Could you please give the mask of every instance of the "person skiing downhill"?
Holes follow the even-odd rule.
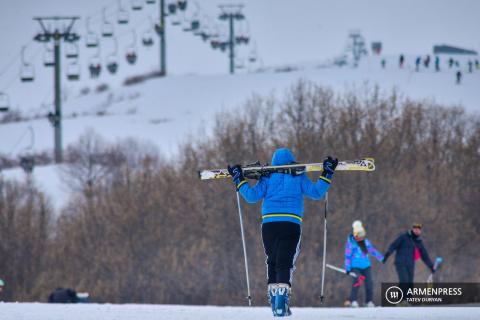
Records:
[[[357,220],[352,223],[353,232],[348,236],[345,248],[345,268],[347,275],[351,272],[364,277],[363,282],[365,285],[365,299],[367,307],[374,307],[373,298],[373,285],[370,259],[369,254],[375,257],[378,261],[382,262],[384,258],[382,254],[376,249],[366,237],[366,231],[362,224],[362,222]],[[345,306],[358,307],[357,296],[360,283],[357,278],[353,278],[353,282],[349,299],[346,301]]]
[[[273,173],[268,176],[262,176],[254,186],[250,186],[244,176],[240,165],[228,166],[228,170],[238,191],[248,203],[255,203],[262,199],[262,240],[266,256],[267,274],[267,285],[268,297],[274,316],[287,316],[291,315],[289,303],[292,281],[292,275],[295,268],[295,261],[300,252],[301,228],[303,219],[304,203],[303,197],[306,196],[314,200],[321,200],[329,189],[338,160],[328,156],[323,163],[323,171],[317,182],[312,182],[305,173],[300,174],[284,173]],[[272,157],[272,166],[296,164],[294,154],[288,148],[280,148],[275,151]]]

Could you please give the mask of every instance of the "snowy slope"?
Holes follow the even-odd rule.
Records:
[[[265,72],[233,75],[201,75],[175,76],[153,79],[137,85],[125,87],[120,85],[101,93],[96,93],[93,86],[88,94],[73,94],[63,105],[63,143],[65,147],[78,140],[79,136],[91,128],[111,142],[128,137],[149,141],[158,146],[161,153],[168,158],[178,153],[178,145],[190,137],[209,133],[216,112],[238,109],[252,94],[268,95],[273,93],[281,97],[286,89],[300,79],[310,80],[318,84],[329,87],[338,92],[355,88],[362,90],[366,83],[371,87],[377,85],[387,91],[397,88],[400,93],[415,99],[430,99],[446,105],[463,105],[471,113],[480,113],[480,70],[470,74],[463,67],[464,77],[461,85],[455,85],[455,76],[456,68],[449,69],[446,64],[447,59],[443,58],[442,71],[437,73],[423,68],[416,73],[413,66],[414,56],[408,56],[405,69],[398,69],[397,56],[378,57],[372,56],[363,60],[358,69],[332,66],[324,63],[294,64],[295,72],[275,72],[275,68],[271,68]],[[48,112],[44,105],[35,108],[21,111],[34,119],[28,121],[0,124],[0,153],[9,157],[14,157],[30,152],[52,151],[53,145],[53,130],[48,120],[41,116]],[[51,196],[55,195],[54,205],[58,210],[69,197],[57,197],[58,193],[67,195],[58,172],[53,165],[46,168],[36,167],[34,174],[37,185]],[[4,177],[22,179],[23,174],[20,170],[3,170]],[[28,133],[30,126],[35,134],[33,147]],[[380,61],[384,57],[387,61],[386,69],[380,68]],[[464,57],[461,61],[463,66],[468,58]]]
[[[251,308],[243,307],[188,306],[160,305],[147,305],[75,304],[60,304],[22,303],[4,303],[0,305],[1,320],[95,320],[99,319],[106,320],[152,320],[156,319],[169,320],[197,320],[201,319],[216,320],[228,319],[233,320],[256,320],[273,318],[269,309],[265,307],[255,307]],[[421,308],[408,307],[402,308],[346,309],[342,308],[294,308],[292,319],[364,320],[373,319],[386,320],[390,319],[401,320],[411,320],[420,319],[425,320],[460,319],[465,320],[469,319],[475,320],[480,318],[480,308],[474,307],[453,308],[449,307],[427,307]]]
[[[152,141],[167,155],[175,153],[177,144],[184,140],[188,134],[196,134],[200,128],[208,128],[217,111],[237,108],[250,96],[254,93],[265,95],[275,92],[281,96],[284,90],[300,79],[306,79],[339,91],[354,87],[361,88],[367,82],[370,86],[377,85],[388,91],[394,87],[407,96],[417,99],[431,99],[447,105],[459,104],[474,112],[480,111],[480,70],[473,73],[464,73],[463,84],[455,85],[455,69],[450,70],[444,65],[441,72],[436,73],[431,69],[414,73],[411,58],[404,70],[398,69],[396,57],[387,57],[387,69],[380,69],[380,57],[371,57],[365,60],[358,69],[333,67],[318,67],[301,68],[295,72],[278,73],[271,71],[263,73],[241,74],[232,76],[225,75],[174,76],[161,79],[154,79],[141,84],[127,87],[119,86],[102,93],[91,92],[85,95],[74,95],[63,104],[64,124],[64,146],[72,143],[89,127],[111,140],[131,136]],[[35,151],[49,150],[53,149],[53,137],[51,125],[44,117],[30,121],[0,125],[0,137],[8,136],[12,138],[0,140],[0,154],[16,154],[22,152],[30,143],[28,138],[18,141],[28,127],[32,126],[35,133]],[[27,115],[34,117],[46,114],[46,108],[40,106],[34,109],[29,109]]]

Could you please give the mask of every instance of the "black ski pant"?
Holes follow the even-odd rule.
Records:
[[[300,251],[301,229],[301,225],[291,222],[282,222],[271,222],[262,224],[262,238],[266,256],[268,284],[273,283],[287,283],[291,285],[295,261]]]
[[[357,276],[357,278],[353,278],[352,286],[351,291],[350,297],[350,301],[356,301],[359,288],[363,285],[365,286],[365,302],[373,301],[373,283],[371,270],[370,266],[364,269],[354,268],[352,270]],[[363,281],[359,280],[360,275],[365,277]]]
[[[401,264],[395,264],[395,267],[398,275],[399,281],[399,286],[403,293],[403,297],[406,298],[407,296],[408,289],[413,289],[414,275],[414,263],[413,265]]]

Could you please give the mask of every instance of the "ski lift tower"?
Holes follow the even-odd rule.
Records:
[[[244,20],[245,18],[244,14],[241,12],[244,6],[243,4],[228,4],[224,5],[219,5],[221,12],[219,16],[220,20],[229,22],[229,38],[228,43],[229,51],[230,73],[232,75],[235,71],[235,42],[236,40],[234,31],[234,22]]]
[[[349,47],[352,53],[354,61],[354,66],[357,67],[362,55],[367,55],[366,45],[364,37],[362,36],[360,31],[356,30],[350,32],[349,37]]]
[[[69,43],[75,43],[80,39],[79,35],[73,32],[72,29],[75,22],[80,17],[61,17],[56,16],[52,17],[35,17],[34,20],[39,22],[41,30],[33,39],[42,43],[47,43],[53,40],[54,48],[54,71],[55,111],[54,113],[50,112],[48,117],[54,128],[55,133],[54,135],[55,151],[54,155],[56,163],[61,163],[63,159],[62,153],[62,138],[61,115],[61,72],[60,68],[61,64],[60,47],[62,41]]]

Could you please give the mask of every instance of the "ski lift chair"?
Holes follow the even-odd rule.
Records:
[[[113,24],[108,21],[106,15],[106,8],[103,8],[103,19],[102,32],[102,36],[105,37],[112,37],[114,32],[114,29]]]
[[[22,65],[20,73],[20,77],[22,82],[31,82],[33,81],[35,77],[35,73],[34,68],[33,66],[27,63],[23,64]]]
[[[0,112],[8,112],[10,107],[10,104],[8,95],[6,93],[0,92]]]
[[[187,0],[178,0],[177,5],[178,3],[178,7],[181,11],[185,11],[187,8]]]
[[[167,6],[168,11],[170,15],[172,15],[176,14],[177,10],[177,4],[174,2],[170,2]]]
[[[66,57],[69,58],[74,58],[74,59],[78,58],[78,45],[75,43],[68,43],[66,49]]]
[[[161,23],[156,23],[154,27],[155,31],[156,31],[157,35],[161,35],[163,31],[163,29],[161,25],[159,24]]]
[[[118,64],[114,55],[108,57],[106,66],[108,71],[113,75],[114,73],[115,75],[118,70]]]
[[[105,21],[103,24],[102,29],[102,36],[108,38],[113,36],[113,25],[109,22]]]
[[[139,0],[132,0],[132,10],[137,11],[142,10],[143,6],[141,1]]]
[[[172,18],[171,23],[173,26],[177,26],[181,25],[182,22],[179,16],[177,15],[173,17]]]
[[[85,39],[86,47],[91,48],[97,47],[98,45],[98,38],[94,33],[90,33],[88,34],[87,34]]]
[[[90,76],[92,79],[97,78],[100,76],[102,68],[100,60],[97,55],[90,60],[89,66]]]
[[[44,57],[43,59],[45,68],[46,67],[50,67],[54,66],[54,55],[53,50],[47,47],[45,47]]]
[[[118,24],[122,24],[123,25],[128,23],[129,21],[129,16],[127,11],[122,8],[120,8],[117,15],[117,20]]]
[[[126,55],[126,61],[131,65],[135,64],[137,59],[137,55],[134,48],[127,48]]]
[[[229,44],[228,42],[224,41],[223,41],[219,43],[219,47],[222,52],[225,52]]]
[[[154,41],[153,42],[152,32],[148,30],[143,34],[142,41],[143,45],[147,47],[151,47],[153,45]]]
[[[79,64],[75,61],[68,65],[67,70],[67,79],[71,81],[78,81],[80,77],[80,68]]]

